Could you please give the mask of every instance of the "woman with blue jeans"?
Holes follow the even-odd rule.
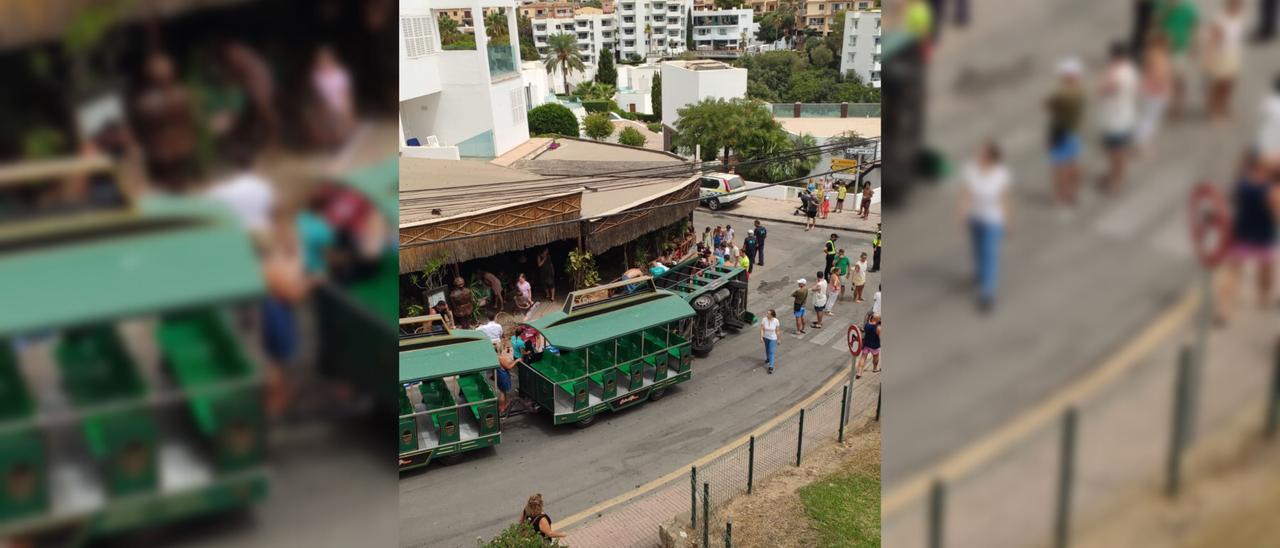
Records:
[[[965,169],[961,198],[961,209],[966,216],[971,239],[975,268],[975,275],[979,289],[978,307],[984,312],[989,312],[993,306],[998,284],[1000,246],[1009,213],[1009,195],[1010,173],[1002,163],[1000,149],[993,143],[987,143],[976,162]]]
[[[777,335],[777,331],[780,323],[776,316],[776,311],[770,308],[761,322],[761,338],[765,348],[766,359],[769,374],[773,373],[775,362],[775,354],[779,341]]]

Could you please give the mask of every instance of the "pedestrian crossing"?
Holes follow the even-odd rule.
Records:
[[[802,341],[817,348],[824,347],[833,351],[848,353],[848,346],[845,336],[849,326],[854,323],[860,324],[870,305],[870,298],[861,303],[854,303],[850,300],[842,300],[836,311],[836,315],[824,317],[824,327],[820,329],[811,327],[815,317],[811,310],[805,317],[808,325],[806,334],[801,335],[794,332],[794,317],[789,313],[791,309],[790,301],[775,307],[779,312],[779,319],[784,320],[779,327],[782,335],[792,340]],[[787,312],[784,319],[783,310]]]

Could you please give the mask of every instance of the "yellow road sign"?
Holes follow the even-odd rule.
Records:
[[[852,159],[834,158],[832,161],[832,170],[847,169],[856,169],[858,166],[858,160]]]

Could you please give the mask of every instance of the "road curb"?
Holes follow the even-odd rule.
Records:
[[[714,211],[708,210],[705,211],[712,215],[722,215],[746,219],[788,224],[805,227],[806,222],[770,217],[761,217],[729,212],[722,210]],[[820,228],[830,230],[861,233],[873,235],[877,232],[872,230],[834,226],[819,223],[815,223],[814,228]]]
[[[819,397],[832,391],[841,381],[849,378],[852,370],[842,370],[835,373],[813,392],[776,416],[765,421],[737,439],[733,440],[687,464],[669,473],[640,486],[565,518],[557,523],[565,531],[580,529],[588,518],[597,517],[605,512],[627,504],[657,489],[675,478],[688,473],[690,466],[702,466],[733,449],[746,443],[750,436],[762,434],[775,426],[782,421],[793,416],[802,408],[816,401]]]

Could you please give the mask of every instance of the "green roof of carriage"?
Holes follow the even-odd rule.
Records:
[[[139,201],[137,215],[80,230],[73,237],[64,229],[9,241],[18,248],[0,253],[0,322],[0,335],[11,335],[47,329],[104,322],[127,317],[239,300],[259,296],[263,290],[261,271],[248,236],[223,207],[198,199],[156,196]],[[139,227],[154,221],[161,224],[109,236],[94,233],[96,229]]]
[[[550,313],[528,324],[538,330],[553,346],[569,349],[582,348],[598,342],[612,339],[633,332],[693,316],[695,312],[680,296],[660,289],[654,298],[624,305],[618,308],[578,318],[571,318],[561,311]]]
[[[447,336],[434,336],[406,337],[400,341],[401,347],[422,342],[439,340],[430,346],[409,350],[401,350],[399,354],[399,381],[404,383],[425,379],[442,377],[498,368],[497,354],[492,343],[485,334],[474,330],[454,330]]]

